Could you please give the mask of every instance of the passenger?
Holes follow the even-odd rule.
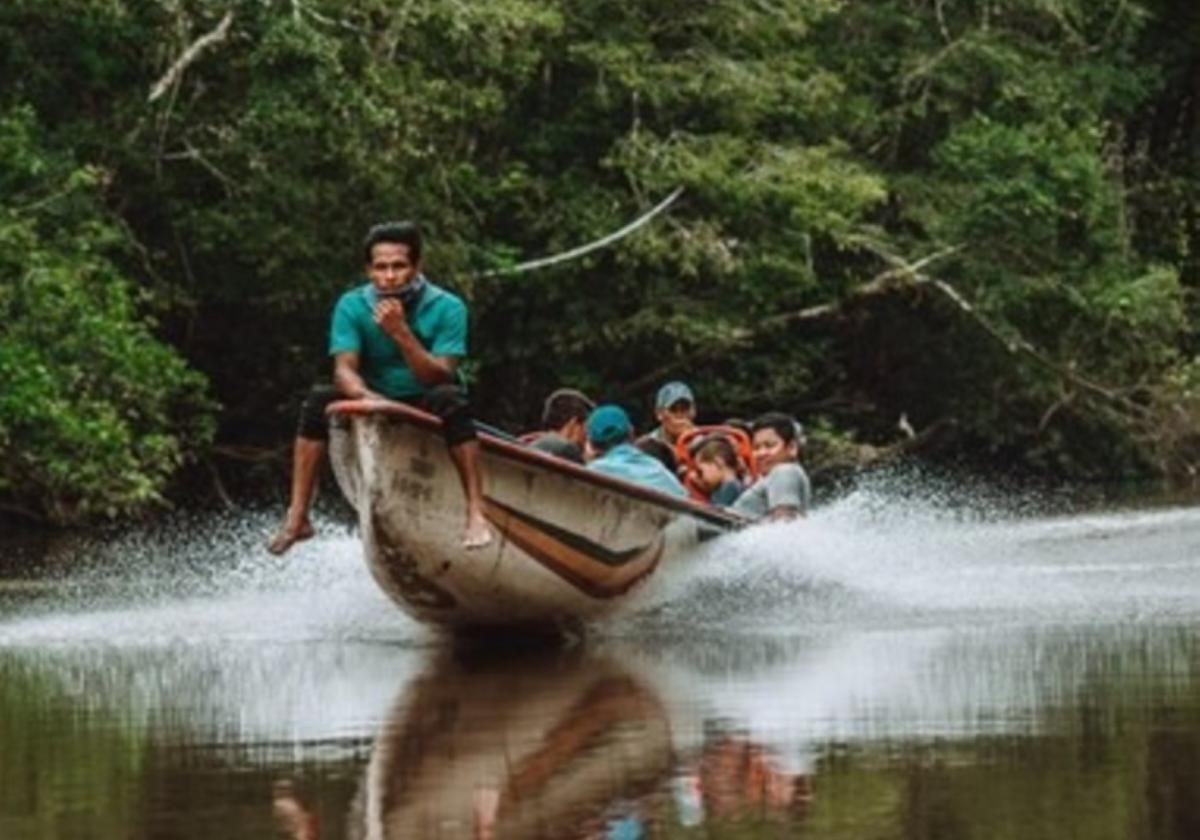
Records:
[[[741,418],[734,417],[725,420],[722,425],[744,432],[747,438],[752,438],[753,434],[752,426],[751,422]]]
[[[730,507],[745,490],[739,474],[739,464],[736,451],[728,439],[719,435],[714,435],[702,441],[692,457],[694,467],[691,478],[694,484],[707,495],[710,503],[720,507]]]
[[[655,404],[655,413],[659,425],[645,437],[660,440],[673,448],[680,435],[695,427],[696,407],[694,394],[688,385],[680,381],[671,381],[662,386],[657,393]]]
[[[533,449],[580,464],[584,464],[583,448],[586,442],[586,420],[595,407],[594,402],[581,392],[575,389],[563,388],[552,392],[544,403],[541,423],[543,431],[535,435],[530,443]]]
[[[643,485],[675,496],[686,497],[686,491],[678,480],[660,461],[638,449],[632,442],[632,426],[626,412],[618,406],[609,404],[598,407],[589,417],[586,425],[587,437],[586,455],[589,468],[605,474]]]
[[[732,508],[736,512],[752,518],[789,519],[806,514],[810,506],[811,488],[809,478],[799,463],[801,437],[799,425],[791,416],[777,411],[761,415],[752,423],[754,455],[761,477],[738,497]]]
[[[679,469],[673,449],[667,444],[662,441],[649,436],[644,436],[635,442],[636,447],[646,454],[657,459],[674,475],[679,475]]]

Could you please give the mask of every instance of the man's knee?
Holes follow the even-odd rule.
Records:
[[[469,399],[464,388],[453,384],[446,384],[431,389],[426,395],[424,401],[427,408],[443,421],[443,432],[447,445],[453,447],[473,440],[477,437]]]
[[[325,408],[340,397],[337,391],[332,385],[314,385],[305,397],[300,408],[297,432],[297,436],[308,440],[327,441],[329,434],[329,421]]]

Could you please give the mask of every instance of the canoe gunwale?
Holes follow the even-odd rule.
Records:
[[[569,461],[503,438],[484,429],[479,429],[478,436],[482,448],[500,457],[530,464],[568,476],[573,479],[600,486],[657,506],[695,517],[724,530],[734,530],[749,524],[750,520],[724,509],[714,508],[692,500],[678,497],[595,471]],[[436,416],[409,405],[389,400],[367,399],[363,400],[338,400],[328,407],[329,413],[347,416],[381,415],[400,419],[411,424],[440,432],[443,421]]]

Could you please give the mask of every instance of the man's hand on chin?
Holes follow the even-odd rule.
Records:
[[[383,298],[374,307],[374,319],[377,325],[387,334],[394,337],[407,327],[405,307],[398,298]]]

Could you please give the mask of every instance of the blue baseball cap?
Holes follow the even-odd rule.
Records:
[[[608,447],[627,439],[632,436],[632,425],[626,411],[619,406],[614,404],[606,404],[596,408],[587,419],[586,430],[588,438],[593,444]]]
[[[691,388],[685,383],[681,381],[672,381],[663,385],[657,393],[656,402],[656,410],[666,409],[678,402],[686,401],[695,406],[695,399]]]

